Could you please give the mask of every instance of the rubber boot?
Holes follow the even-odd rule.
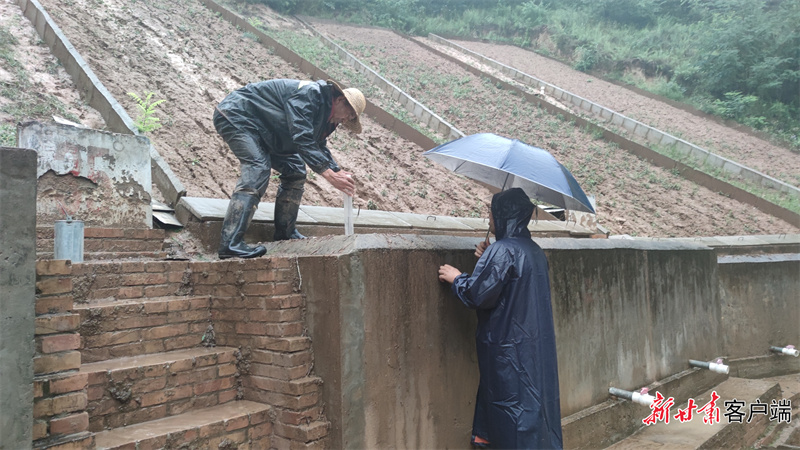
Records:
[[[274,214],[274,221],[275,229],[274,240],[306,239],[306,237],[299,233],[296,228],[296,222],[304,190],[305,178],[298,180],[294,180],[287,182],[283,182],[279,188],[276,198]]]
[[[255,247],[251,247],[244,242],[244,235],[254,214],[259,202],[259,197],[255,194],[243,191],[237,191],[232,196],[223,223],[219,250],[218,255],[220,259],[226,259],[234,257],[245,258],[252,258],[261,256],[266,253],[266,248],[260,245]]]

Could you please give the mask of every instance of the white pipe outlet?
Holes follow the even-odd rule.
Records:
[[[774,352],[779,353],[790,356],[800,357],[800,352],[793,345],[789,345],[785,347],[781,347],[771,346],[770,349]]]
[[[724,374],[729,374],[729,366],[723,364],[721,359],[719,359],[714,362],[708,362],[693,360],[689,360],[690,366],[695,367],[707,369],[713,372]]]
[[[646,393],[646,392],[627,391],[616,388],[610,387],[609,390],[609,394],[632,401],[632,402],[646,406],[651,406],[655,400],[655,397]]]

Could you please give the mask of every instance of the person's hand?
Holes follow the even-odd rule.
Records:
[[[442,282],[447,282],[452,284],[454,280],[457,276],[461,275],[461,271],[452,266],[446,264],[439,267],[439,280]]]
[[[476,249],[475,253],[474,253],[477,258],[480,258],[484,252],[488,247],[490,244],[488,236],[487,236],[485,241],[483,241],[476,245]]]
[[[351,173],[343,171],[335,172],[330,169],[320,173],[329,183],[342,192],[350,196],[354,196],[355,192],[355,185]]]

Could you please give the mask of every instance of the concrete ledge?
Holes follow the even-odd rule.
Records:
[[[729,172],[742,177],[764,187],[772,188],[800,199],[800,189],[792,185],[764,174],[756,170],[719,156],[698,146],[677,138],[667,133],[625,116],[617,112],[553,86],[546,82],[524,73],[512,69],[526,79],[526,84],[536,87],[545,87],[545,92],[552,92],[556,99],[572,98],[572,102],[575,106],[599,116],[605,121],[610,115],[612,123],[617,125],[622,124],[623,128],[642,138],[646,138],[649,142],[666,146],[676,146],[676,142],[681,142],[685,145],[691,147],[696,158],[721,161],[714,166],[722,167]],[[492,67],[505,72],[510,67],[434,34],[429,34],[430,39],[438,43],[455,49],[467,54]]]
[[[604,448],[622,440],[644,427],[641,421],[651,412],[649,408],[632,402],[612,397],[608,400],[562,419],[562,426],[564,441],[564,448],[577,449],[589,449]],[[660,392],[666,397],[674,397],[676,405],[683,403],[725,380],[727,376],[705,370],[689,369],[647,386],[651,393]],[[612,386],[627,390],[637,390],[641,388],[636,386]],[[604,434],[597,431],[604,430]]]
[[[730,367],[730,375],[742,378],[755,379],[778,376],[797,373],[800,374],[800,358],[783,355],[773,354],[767,355],[742,358],[731,360],[727,363]]]

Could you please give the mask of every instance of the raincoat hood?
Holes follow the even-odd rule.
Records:
[[[498,240],[508,237],[526,237],[530,238],[530,232],[527,227],[531,219],[534,210],[534,206],[530,199],[521,188],[514,188],[495,194],[492,199],[491,208],[494,223],[496,240]]]

